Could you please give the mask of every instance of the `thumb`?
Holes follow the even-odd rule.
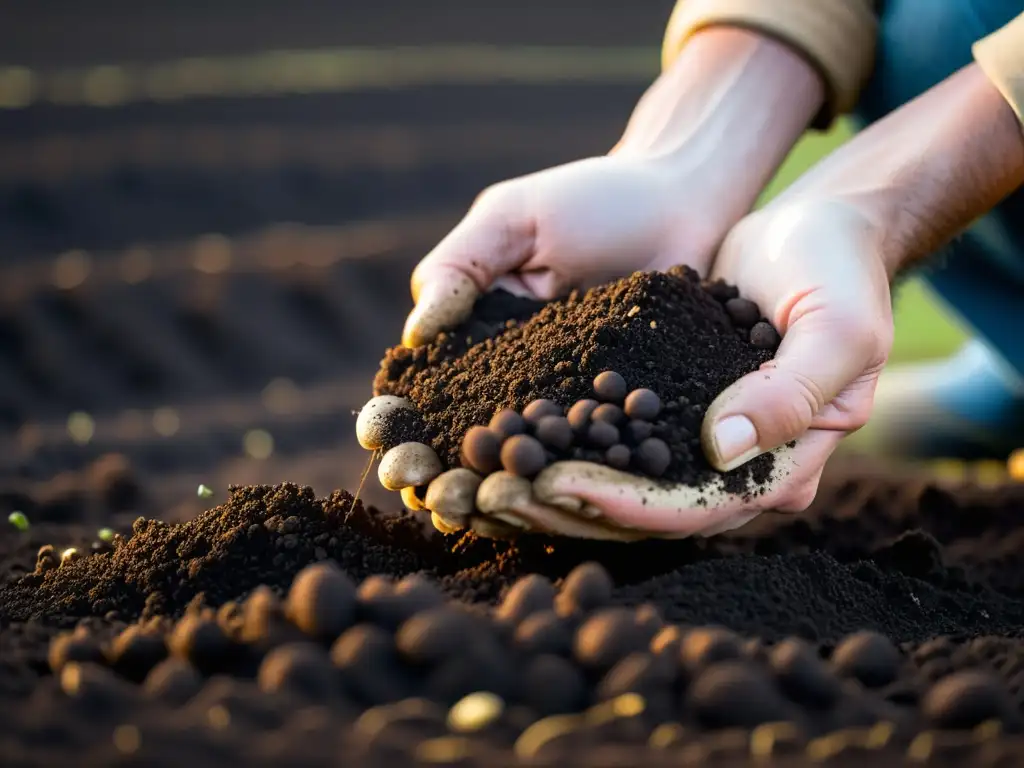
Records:
[[[534,243],[534,228],[526,213],[519,185],[513,182],[504,182],[483,192],[464,218],[414,269],[411,281],[412,295],[416,305],[406,322],[403,334],[403,346],[414,347],[432,340],[438,333],[457,324],[468,317],[478,296],[490,288],[499,277],[520,267],[532,255]]]
[[[828,426],[833,429],[852,430],[861,427],[869,414],[874,377],[869,374],[883,364],[878,352],[884,345],[883,334],[877,331],[874,322],[862,313],[836,313],[823,306],[799,317],[788,330],[775,358],[733,384],[712,403],[705,417],[702,430],[702,443],[710,463],[721,471],[729,471],[766,452],[800,437],[813,426],[823,426],[817,418],[831,403]],[[866,386],[851,388],[851,397],[835,398],[861,380]]]

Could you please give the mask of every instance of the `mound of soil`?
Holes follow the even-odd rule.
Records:
[[[979,571],[980,540],[917,508],[968,506],[979,519],[1010,526],[1023,491],[976,491],[968,498],[928,485],[900,496],[891,483],[827,486],[818,507],[806,518],[767,518],[760,532],[743,531],[704,542],[593,543],[527,536],[514,543],[431,536],[410,516],[382,521],[342,491],[320,500],[307,488],[290,485],[235,488],[226,503],[178,526],[141,521],[111,549],[25,576],[0,591],[0,624],[76,627],[54,638],[42,657],[54,677],[2,726],[23,748],[55,730],[91,760],[151,760],[174,739],[176,756],[189,755],[204,765],[230,758],[261,766],[287,758],[310,764],[409,765],[433,755],[458,755],[444,764],[489,765],[534,759],[536,764],[618,765],[608,755],[648,765],[678,764],[685,754],[717,755],[723,765],[742,765],[770,729],[774,754],[850,759],[870,732],[875,763],[905,755],[924,729],[939,729],[930,746],[936,755],[975,761],[1010,744],[1020,729],[1024,604],[1006,576],[1021,569],[995,556]],[[908,534],[891,522],[901,516],[921,526]],[[945,561],[954,544],[974,557]],[[1005,587],[995,590],[982,579],[998,572]],[[774,545],[784,553],[755,554]]]
[[[664,404],[653,434],[668,444],[672,457],[661,478],[694,486],[722,480],[731,492],[750,493],[769,479],[774,458],[767,454],[723,476],[709,465],[700,446],[700,427],[708,405],[729,385],[771,359],[779,339],[751,302],[740,303],[740,311],[730,311],[739,292],[726,284],[702,285],[696,271],[680,266],[665,273],[644,272],[545,304],[496,292],[481,297],[470,320],[463,326],[416,350],[398,347],[388,350],[374,382],[374,393],[407,397],[416,405],[423,421],[422,429],[395,430],[391,442],[416,439],[430,443],[449,467],[461,466],[460,449],[467,431],[475,425],[485,425],[501,409],[521,410],[532,401],[546,398],[567,409],[578,401],[595,397],[593,379],[607,370],[620,373],[629,389],[650,388]],[[601,454],[585,458],[603,462]]]

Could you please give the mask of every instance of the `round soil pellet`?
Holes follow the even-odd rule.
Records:
[[[203,678],[195,668],[185,660],[177,658],[169,658],[157,664],[148,674],[143,685],[143,690],[149,697],[158,698],[173,706],[180,706],[195,696],[202,689]]]
[[[542,654],[530,659],[523,671],[523,696],[525,704],[542,716],[547,716],[578,711],[587,701],[587,683],[581,671],[567,659],[551,654]]]
[[[577,566],[566,576],[555,602],[556,609],[559,615],[566,616],[577,614],[584,614],[608,604],[611,600],[614,585],[608,571],[597,562],[589,562]]]
[[[523,410],[522,415],[526,422],[535,425],[542,419],[547,416],[563,416],[563,408],[557,403],[549,399],[537,399],[530,402]]]
[[[496,611],[496,617],[499,621],[516,624],[520,623],[529,616],[552,608],[555,596],[555,589],[550,580],[539,574],[530,574],[518,579],[508,590],[502,599]]]
[[[671,452],[666,442],[658,438],[653,437],[645,440],[637,447],[634,457],[636,466],[640,471],[653,477],[659,477],[664,474],[671,462]]]
[[[132,625],[119,634],[111,644],[106,654],[108,662],[113,670],[123,677],[137,683],[141,683],[153,668],[167,657],[168,653],[163,635],[157,632],[146,632],[140,625]]]
[[[266,693],[289,692],[308,698],[321,701],[329,698],[336,689],[337,670],[331,666],[330,659],[323,647],[307,642],[285,644],[274,649],[263,659],[257,674],[257,682],[260,689]]]
[[[574,656],[583,666],[594,669],[608,669],[629,654],[646,649],[652,635],[637,625],[633,611],[625,608],[609,608],[597,612],[581,625],[576,634],[573,647]]]
[[[705,285],[705,290],[713,296],[718,301],[724,303],[739,296],[739,291],[737,287],[728,283],[720,278]]]
[[[331,659],[335,667],[342,672],[345,687],[362,700],[372,705],[401,700],[409,694],[410,686],[407,677],[402,672],[392,633],[372,624],[359,624],[345,631],[331,647]]]
[[[690,708],[697,719],[704,727],[712,729],[733,728],[753,728],[764,723],[788,720],[788,708],[785,701],[769,678],[756,665],[741,661],[727,661],[710,666],[700,673],[689,688],[687,699]]]
[[[416,614],[401,626],[395,636],[395,643],[402,655],[414,664],[424,664],[437,663],[450,656],[459,654],[476,641],[480,634],[476,619],[463,610],[453,607],[444,606]]]
[[[626,414],[630,419],[651,421],[657,417],[661,410],[661,400],[655,392],[649,389],[642,388],[631,391],[625,401],[624,409]]]
[[[534,433],[535,437],[545,445],[557,450],[563,451],[569,448],[573,441],[574,436],[572,428],[567,418],[560,415],[550,415],[542,418],[537,422]]]
[[[610,403],[605,403],[598,406],[591,415],[592,422],[605,422],[613,425],[617,427],[624,425],[626,421],[626,416],[623,410],[617,405]]]
[[[647,421],[633,420],[628,423],[623,431],[623,435],[632,445],[638,445],[647,439],[653,436],[654,430],[654,425]]]
[[[631,459],[631,452],[628,446],[620,443],[609,447],[604,455],[605,463],[610,467],[621,470],[625,470],[629,467]]]
[[[861,683],[870,688],[877,688],[887,685],[896,679],[901,662],[900,652],[887,637],[876,632],[862,631],[848,636],[837,645],[832,654],[831,662],[840,674],[858,679]]]
[[[628,386],[624,378],[618,373],[614,371],[604,371],[594,378],[593,385],[594,392],[598,400],[608,403],[622,403],[627,394]]]
[[[567,621],[550,609],[532,614],[518,625],[514,637],[517,648],[524,653],[533,654],[549,653],[563,655],[567,655],[571,652],[573,643],[573,633]]]
[[[547,458],[543,445],[534,437],[527,435],[515,435],[502,445],[500,456],[502,465],[507,471],[522,477],[530,478],[539,473],[547,465]]]
[[[747,299],[737,297],[726,301],[725,308],[730,317],[736,325],[742,328],[750,328],[759,322],[761,316],[760,311],[756,303]]]
[[[488,427],[496,433],[501,440],[506,439],[514,435],[525,433],[527,427],[525,418],[513,409],[503,409],[496,412],[490,420]]]
[[[1004,686],[990,675],[981,671],[969,670],[956,673],[942,679],[929,689],[922,702],[922,712],[932,726],[942,729],[971,729],[988,720],[1004,720],[1012,710],[1012,703]]]
[[[777,349],[781,341],[781,337],[774,327],[766,322],[758,322],[751,328],[750,335],[750,341],[753,346],[760,349],[769,350],[773,350]]]
[[[501,469],[501,462],[502,434],[491,427],[474,426],[467,432],[462,445],[462,453],[463,463],[483,475],[491,474]]]
[[[839,680],[820,659],[815,651],[800,639],[789,638],[774,646],[769,653],[770,664],[781,686],[791,699],[799,703],[816,707],[827,707],[833,704],[841,694],[841,686]]]
[[[682,637],[680,645],[680,660],[688,670],[695,671],[714,663],[738,659],[742,657],[742,644],[739,637],[727,629],[716,627],[695,628]]]
[[[296,576],[290,589],[286,604],[286,612],[289,618],[296,626],[313,639],[330,643],[345,629],[353,623],[356,611],[356,586],[349,576],[332,563],[319,563],[307,567]]]
[[[607,449],[619,442],[620,438],[619,430],[613,425],[607,422],[598,421],[590,424],[587,433],[587,437],[590,444],[596,448]]]
[[[661,695],[669,695],[678,675],[678,667],[668,658],[654,655],[648,652],[633,652],[623,658],[614,665],[601,680],[597,688],[597,698],[601,700],[609,700],[628,693],[639,693],[649,700],[657,698]]]
[[[58,636],[50,643],[48,658],[50,669],[55,674],[59,674],[61,669],[67,664],[72,662],[87,663],[103,663],[104,659],[99,642],[92,636],[79,631]]]
[[[576,402],[568,411],[567,418],[571,427],[577,432],[581,432],[589,426],[592,414],[599,404],[596,400],[590,399],[584,399]]]

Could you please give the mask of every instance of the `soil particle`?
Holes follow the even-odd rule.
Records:
[[[409,397],[423,417],[433,446],[448,466],[459,466],[463,439],[472,426],[487,424],[499,410],[532,408],[528,421],[566,409],[573,429],[581,432],[603,407],[610,412],[590,425],[586,436],[599,453],[576,456],[603,463],[604,451],[620,441],[619,433],[597,425],[624,426],[621,407],[632,390],[650,390],[655,397],[643,394],[630,408],[634,415],[656,413],[652,431],[669,448],[669,463],[659,473],[663,460],[635,460],[632,470],[697,487],[723,479],[729,491],[751,493],[770,477],[774,459],[768,454],[722,476],[709,465],[700,446],[700,425],[707,407],[727,386],[771,359],[775,347],[757,323],[749,340],[722,303],[736,292],[728,286],[703,286],[693,270],[674,268],[665,273],[641,273],[546,304],[496,291],[481,297],[469,323],[416,350],[399,347],[388,350],[374,382],[374,393]],[[577,403],[592,399],[606,403],[601,406]]]

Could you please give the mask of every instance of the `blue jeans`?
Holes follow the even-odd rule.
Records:
[[[855,117],[861,125],[873,122],[906,103],[972,61],[971,43],[1001,27],[1024,11],[1024,0],[886,0],[883,5],[876,69],[856,109]],[[922,269],[922,275],[933,288],[1017,373],[1024,377],[1024,189],[1018,191],[979,221]]]

